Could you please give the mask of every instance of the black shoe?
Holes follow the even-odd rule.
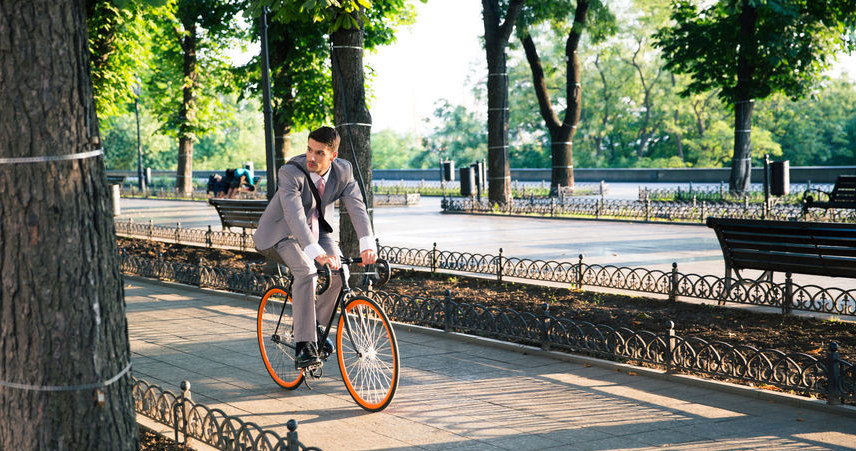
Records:
[[[334,344],[331,338],[328,336],[323,343],[318,343],[317,347],[320,351],[322,358],[325,358],[333,353],[334,349]],[[320,325],[316,326],[317,337],[318,341],[323,336],[324,328]]]
[[[312,342],[298,342],[296,346],[295,363],[296,369],[302,369],[321,363],[318,354],[316,343]]]

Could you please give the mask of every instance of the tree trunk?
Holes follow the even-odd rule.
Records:
[[[274,113],[274,125],[273,123],[274,136],[275,167],[277,171],[285,163],[291,152],[291,126],[290,121],[286,120],[275,110]]]
[[[575,13],[575,23],[580,25],[572,27],[566,42],[566,85],[567,107],[564,121],[560,123],[550,101],[542,65],[532,38],[528,32],[521,38],[528,64],[533,75],[533,84],[539,104],[539,110],[551,137],[551,195],[557,195],[559,186],[574,186],[573,161],[573,140],[581,113],[580,65],[577,51],[589,6],[589,1],[579,0]]]
[[[488,198],[490,203],[504,205],[511,201],[511,184],[508,151],[508,93],[507,56],[505,52],[512,28],[523,4],[523,0],[512,0],[504,17],[504,21],[501,25],[498,0],[482,0],[483,8],[483,19],[485,30],[485,45],[488,74],[487,90],[488,98]]]
[[[361,25],[350,29],[340,29],[332,34],[333,47],[331,56],[334,103],[334,119],[337,130],[342,137],[337,157],[346,159],[352,163],[357,183],[360,183],[360,171],[363,177],[363,191],[367,197],[366,207],[373,218],[371,184],[372,177],[371,166],[371,150],[370,143],[372,118],[365,102],[363,53],[364,31]],[[345,209],[340,208],[340,246],[345,256],[354,256],[359,254],[359,238],[353,228],[349,215]]]
[[[0,383],[0,450],[133,450],[139,447],[128,368],[130,357],[121,278],[103,156],[86,152],[101,150],[90,76],[84,1],[59,2],[0,0],[0,80],[0,157],[11,159],[0,163],[0,190],[5,198],[0,204]],[[113,383],[95,389],[84,386],[106,382],[120,375]],[[103,404],[95,401],[103,394]]]
[[[603,87],[603,93],[602,97],[603,105],[603,116],[601,122],[601,129],[596,138],[595,139],[595,145],[596,155],[598,158],[602,157],[604,153],[602,148],[603,144],[604,135],[610,120],[610,110],[609,112],[611,94],[609,90],[609,86],[607,82],[604,70],[599,65],[599,54],[595,59],[594,64],[599,74]]]
[[[734,146],[729,187],[732,192],[743,193],[749,190],[751,185],[751,135],[753,104],[752,86],[754,73],[754,68],[751,62],[751,55],[756,52],[757,44],[754,38],[755,31],[756,11],[754,7],[750,6],[748,0],[743,0],[741,13],[739,18],[740,28],[738,39],[740,45],[737,70],[738,76],[735,99]]]
[[[682,135],[681,128],[679,124],[680,117],[679,114],[679,110],[676,106],[673,113],[674,123],[675,124],[674,129],[675,129],[674,133],[676,144],[676,149],[677,155],[683,163],[685,157],[684,156],[682,140]],[[671,74],[671,83],[673,90],[673,92],[676,87],[676,78],[674,74]]]
[[[190,194],[193,189],[192,165],[194,130],[194,125],[196,117],[196,110],[195,99],[198,76],[197,61],[197,42],[195,16],[185,21],[184,25],[186,34],[182,40],[181,46],[184,53],[184,60],[183,71],[185,83],[183,90],[183,100],[179,114],[179,151],[177,169],[176,187],[180,193]]]

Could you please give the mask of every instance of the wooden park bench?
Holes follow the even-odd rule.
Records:
[[[856,209],[856,175],[839,175],[831,192],[827,192],[817,189],[809,189],[803,195],[803,215],[807,214],[809,208],[822,208],[826,209],[835,208]],[[822,193],[828,197],[828,201],[821,201],[809,193],[816,192],[818,195]]]
[[[255,229],[258,225],[260,219],[268,203],[266,199],[232,199],[210,198],[208,203],[216,208],[224,230],[233,227]]]
[[[739,271],[745,269],[761,270],[765,272],[762,276],[772,283],[772,272],[786,272],[786,283],[790,281],[792,273],[837,277],[856,278],[856,223],[807,222],[717,218],[709,217],[706,224],[715,230],[725,261],[725,290],[730,290],[732,269],[737,275],[737,281],[744,280]],[[783,305],[783,310],[789,309],[790,305]]]

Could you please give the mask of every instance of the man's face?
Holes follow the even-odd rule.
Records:
[[[313,172],[323,176],[329,169],[332,163],[337,157],[337,150],[333,150],[329,145],[319,142],[309,137],[307,148],[306,159],[306,164],[308,171]]]

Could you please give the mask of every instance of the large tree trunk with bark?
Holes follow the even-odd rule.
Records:
[[[192,165],[194,133],[195,129],[196,109],[195,98],[198,79],[197,54],[197,42],[195,17],[190,17],[184,22],[185,34],[181,45],[184,55],[183,71],[185,83],[183,90],[183,100],[179,115],[179,152],[178,157],[176,187],[180,193],[189,194],[193,191],[193,174]]]
[[[0,192],[4,193],[0,208],[0,339],[0,450],[131,450],[139,448],[129,373],[130,356],[121,277],[109,194],[90,79],[85,8],[83,1],[60,2],[0,0],[0,153]]]
[[[740,46],[738,57],[738,76],[735,101],[734,146],[729,187],[731,192],[740,193],[748,192],[751,185],[751,135],[753,104],[753,97],[752,88],[754,72],[754,68],[751,62],[751,55],[756,52],[757,45],[754,37],[755,33],[756,11],[754,7],[749,5],[749,0],[743,0],[741,13],[739,19],[740,29],[738,39]]]
[[[372,180],[370,139],[371,135],[371,116],[365,101],[363,54],[364,31],[361,25],[350,29],[340,29],[332,34],[333,47],[331,56],[332,66],[332,78],[334,98],[334,119],[337,130],[342,137],[337,157],[346,159],[352,163],[357,183],[360,183],[360,171],[362,173],[363,191],[367,197],[366,204],[369,214],[373,219],[371,184]],[[345,209],[340,208],[340,246],[345,256],[354,256],[359,254],[359,238],[353,228],[349,215]]]
[[[501,14],[497,0],[482,0],[483,8],[483,19],[485,30],[485,44],[488,73],[487,91],[488,97],[488,198],[490,203],[505,205],[511,201],[511,184],[508,154],[508,84],[506,47],[515,22],[523,4],[523,0],[512,0],[504,17],[504,22],[500,24]]]

